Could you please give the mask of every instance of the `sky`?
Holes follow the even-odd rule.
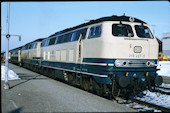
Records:
[[[144,21],[150,25],[152,32],[154,28],[156,38],[162,39],[164,33],[170,33],[170,2],[166,1],[105,1],[84,1],[64,2],[55,1],[51,2],[10,2],[10,19],[9,34],[14,35],[21,35],[21,42],[18,37],[11,36],[9,40],[9,50],[13,49],[40,38],[45,38],[58,31],[84,23],[88,22],[88,20],[97,19],[103,17],[115,15],[121,16],[125,13],[126,16],[131,16],[139,19]],[[1,2],[1,34],[7,34],[7,23],[6,25],[7,17],[7,2]],[[6,47],[6,37],[3,35],[1,35],[1,52],[5,51]]]

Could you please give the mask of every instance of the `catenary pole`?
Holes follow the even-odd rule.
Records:
[[[9,46],[9,36],[10,38],[9,31],[9,27],[10,21],[9,23],[10,15],[10,2],[8,2],[7,7],[7,27],[6,40],[6,51],[5,64],[5,80],[4,89],[9,89],[8,78],[8,60]]]

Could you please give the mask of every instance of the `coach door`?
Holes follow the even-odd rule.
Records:
[[[77,62],[80,63],[82,62],[82,49],[83,51],[82,46],[83,48],[82,44],[82,40],[83,34],[80,34],[78,42],[78,58]]]

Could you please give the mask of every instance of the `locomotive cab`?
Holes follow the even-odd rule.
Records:
[[[157,67],[158,49],[158,43],[151,31],[149,25],[143,22],[134,22],[134,17],[130,22],[122,21],[106,22],[103,26],[103,27],[107,28],[107,32],[105,28],[103,31],[103,34],[110,34],[112,35],[107,35],[103,41],[105,43],[104,48],[108,51],[104,51],[104,56],[110,59],[112,58],[114,61],[114,66],[109,68],[111,69],[109,73],[112,73],[108,76],[110,77],[112,81],[117,81],[117,85],[118,85],[120,89],[123,89],[127,91],[133,89],[133,91],[137,93],[146,89],[152,90],[151,86],[158,86],[162,84],[163,82],[162,77],[158,76],[157,75],[156,70],[157,72],[156,65]],[[129,19],[130,20],[131,16]]]

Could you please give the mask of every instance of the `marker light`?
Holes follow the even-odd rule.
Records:
[[[147,61],[146,64],[148,67],[152,64],[151,63],[150,61]]]
[[[128,64],[124,61],[123,64],[124,65]]]

